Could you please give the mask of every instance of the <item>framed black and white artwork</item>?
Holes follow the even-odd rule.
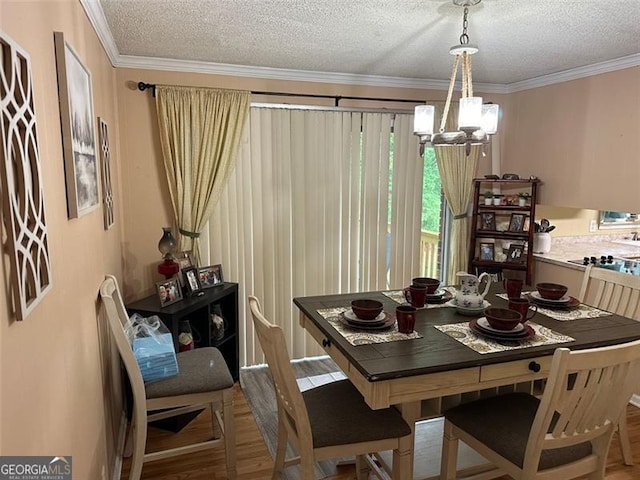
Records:
[[[68,218],[77,218],[99,207],[99,181],[93,110],[91,76],[78,55],[66,41],[62,32],[54,32],[59,101],[61,121],[64,166],[66,185]]]

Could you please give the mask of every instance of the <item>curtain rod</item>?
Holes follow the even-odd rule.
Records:
[[[395,102],[421,104],[426,102],[423,100],[398,99],[367,97],[347,96],[333,95],[311,94],[284,93],[280,92],[251,91],[251,94],[256,95],[281,96],[316,98],[334,99],[334,106],[338,107],[340,100],[359,100],[368,101],[391,102]],[[141,81],[137,84],[139,91],[144,91],[147,89],[151,89],[153,96],[155,97],[156,84],[146,83]]]

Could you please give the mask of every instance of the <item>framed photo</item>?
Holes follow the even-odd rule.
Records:
[[[494,260],[495,246],[493,243],[481,243],[480,246],[480,260],[487,260],[492,261]]]
[[[62,32],[54,32],[56,61],[64,163],[66,185],[68,218],[77,218],[99,207],[99,184],[92,97],[91,74],[84,66],[76,53],[65,40]]]
[[[511,244],[508,251],[506,261],[508,262],[521,263],[524,249],[524,245],[518,244]]]
[[[182,270],[183,279],[186,291],[189,296],[200,294],[202,291],[202,286],[199,279],[198,272],[197,268],[192,266]]]
[[[496,229],[495,213],[491,212],[486,213],[482,213],[480,217],[481,222],[479,230],[488,230],[495,231]]]
[[[198,270],[200,281],[203,288],[209,288],[223,283],[222,269],[220,264],[215,265],[199,268]]]
[[[179,265],[181,270],[191,267],[194,267],[195,265],[193,258],[192,251],[185,251],[179,252],[174,255],[176,261]]]
[[[524,228],[525,218],[525,214],[512,213],[511,218],[509,225],[508,230],[512,232],[522,232]]]
[[[182,273],[183,270],[195,266],[192,255],[192,251],[182,251],[174,254],[174,258],[175,262],[179,265],[178,277],[180,285],[184,288],[185,286],[185,281],[184,277]]]
[[[177,277],[173,277],[156,283],[156,288],[161,308],[170,305],[179,301],[183,299],[182,292],[179,285]]]

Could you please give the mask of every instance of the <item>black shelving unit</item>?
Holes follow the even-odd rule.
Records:
[[[195,348],[211,346],[218,348],[224,357],[234,380],[239,381],[239,349],[238,326],[238,283],[225,282],[219,285],[203,290],[203,294],[199,296],[188,297],[174,304],[162,307],[156,294],[126,305],[129,316],[136,313],[146,317],[157,315],[172,333],[175,350],[178,351],[178,339],[180,320],[188,320],[194,333]],[[213,312],[217,305],[225,321],[225,334],[218,342],[214,340],[210,332],[210,316]]]

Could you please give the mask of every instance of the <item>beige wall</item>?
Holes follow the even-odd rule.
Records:
[[[540,191],[540,203],[555,206],[633,212],[640,211],[640,162],[638,156],[640,145],[640,66],[511,94],[505,113],[508,118],[505,134],[501,136],[503,146],[502,155],[503,170],[526,175],[536,175],[544,181]]]
[[[98,480],[111,477],[110,466],[113,462],[116,431],[120,420],[121,403],[109,400],[111,391],[117,400],[120,396],[119,368],[111,375],[112,361],[104,330],[98,322],[98,288],[106,272],[111,272],[121,277],[122,198],[120,193],[117,109],[114,93],[115,73],[79,3],[70,1],[12,2],[3,0],[0,4],[0,28],[30,54],[51,261],[52,289],[33,312],[24,321],[16,322],[5,292],[0,297],[0,455],[73,455],[74,478]],[[112,151],[112,175],[117,209],[115,226],[108,231],[103,230],[102,208],[98,209],[78,219],[68,220],[67,215],[53,35],[53,31],[62,31],[92,74],[94,115],[103,117],[108,124]],[[0,291],[7,292],[8,258],[3,257],[4,274],[0,278]]]

